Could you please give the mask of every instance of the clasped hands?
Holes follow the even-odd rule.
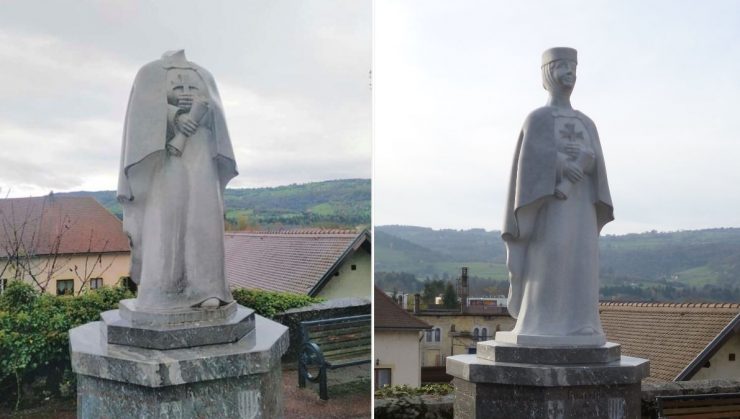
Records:
[[[178,115],[177,120],[177,127],[187,136],[192,136],[197,130],[200,122],[193,120],[188,113],[183,113]],[[186,111],[190,110],[196,97],[191,93],[182,93],[177,95],[177,105],[181,110]]]
[[[578,143],[572,142],[565,145],[565,154],[571,158],[567,159],[563,168],[563,175],[569,180],[574,183],[582,180],[584,176],[583,170],[579,166],[576,161],[581,152],[581,145]]]

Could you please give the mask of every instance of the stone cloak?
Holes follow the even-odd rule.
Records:
[[[174,56],[164,57],[144,65],[137,74],[130,94],[124,126],[117,196],[124,209],[124,231],[129,237],[131,252],[130,278],[138,284],[141,270],[141,234],[143,214],[139,214],[138,205],[126,206],[127,202],[145,199],[148,184],[152,177],[156,161],[164,158],[166,152],[168,107],[166,82],[167,70],[178,67],[192,69],[200,76],[207,86],[209,95],[212,100],[210,105],[213,122],[212,132],[215,143],[212,157],[217,162],[219,180],[222,192],[230,180],[238,174],[232,146],[225,120],[222,103],[213,76],[206,70],[192,62],[176,62]]]
[[[538,210],[547,198],[554,199],[558,178],[556,138],[554,132],[555,118],[558,112],[556,108],[547,106],[537,109],[528,115],[520,132],[512,165],[502,236],[507,248],[507,267],[509,271],[510,287],[508,301],[508,312],[517,319],[523,293],[523,271],[529,236],[534,226]],[[596,164],[593,175],[594,185],[594,201],[598,232],[607,223],[614,219],[603,154],[595,124],[583,113],[575,110],[575,115],[584,125],[593,139],[596,156]]]

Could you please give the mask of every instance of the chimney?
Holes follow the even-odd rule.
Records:
[[[461,300],[461,313],[466,313],[468,308],[468,298],[469,294],[468,279],[468,267],[462,267],[461,275],[460,280],[458,294]]]
[[[420,295],[421,294],[417,293],[415,294],[414,295],[414,305],[413,310],[414,314],[418,314],[420,311]]]

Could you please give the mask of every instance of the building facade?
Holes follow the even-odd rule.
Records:
[[[501,310],[497,313],[485,314],[436,311],[426,310],[413,314],[419,319],[430,325],[431,329],[426,331],[421,342],[422,360],[422,367],[436,367],[445,365],[445,360],[447,356],[471,353],[478,341],[494,339],[496,331],[511,331],[515,324],[515,320],[509,316],[505,310]]]
[[[52,194],[43,197],[0,199],[0,288],[13,279],[23,280],[46,292],[60,294],[77,294],[87,289],[116,285],[129,274],[130,254],[128,238],[123,232],[121,221],[91,197],[57,196]]]
[[[421,386],[421,369],[422,365],[420,340],[424,333],[431,326],[413,316],[399,306],[388,296],[376,287],[374,297],[374,357],[375,387],[379,388],[388,385],[407,385],[415,387]]]

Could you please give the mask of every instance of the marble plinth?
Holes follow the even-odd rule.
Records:
[[[458,355],[447,358],[447,373],[454,377],[455,393],[454,413],[457,419],[488,418],[549,418],[638,419],[640,415],[640,381],[650,373],[648,360],[624,356],[615,361],[599,363],[561,364],[541,364],[492,361],[475,355]]]
[[[235,301],[222,306],[200,308],[202,307],[189,307],[178,309],[161,310],[143,309],[137,306],[137,299],[127,299],[119,301],[119,309],[121,318],[136,326],[155,326],[178,325],[188,323],[225,321],[236,313],[239,306]]]
[[[552,335],[532,335],[517,333],[510,331],[500,331],[496,333],[496,341],[503,343],[507,343],[515,345],[535,347],[568,347],[579,346],[583,347],[587,346],[596,347],[602,346],[607,342],[603,334],[558,336]]]
[[[620,360],[621,354],[621,345],[609,342],[601,346],[589,347],[564,347],[552,348],[523,346],[500,342],[496,340],[477,342],[477,357],[491,361],[516,363],[557,364],[581,364],[606,363]]]
[[[254,329],[236,342],[230,343],[164,350],[106,343],[104,322],[93,322],[70,330],[70,345],[72,369],[77,374],[78,390],[78,418],[189,418],[212,417],[247,418],[282,418],[281,364],[280,359],[289,346],[287,327],[255,314]]]
[[[154,349],[173,349],[236,342],[253,330],[255,326],[255,317],[254,310],[241,306],[235,306],[228,317],[218,317],[214,320],[183,323],[176,324],[163,322],[158,324],[150,324],[132,321],[130,313],[122,309],[109,311],[101,313],[104,329],[104,341],[108,343]]]

